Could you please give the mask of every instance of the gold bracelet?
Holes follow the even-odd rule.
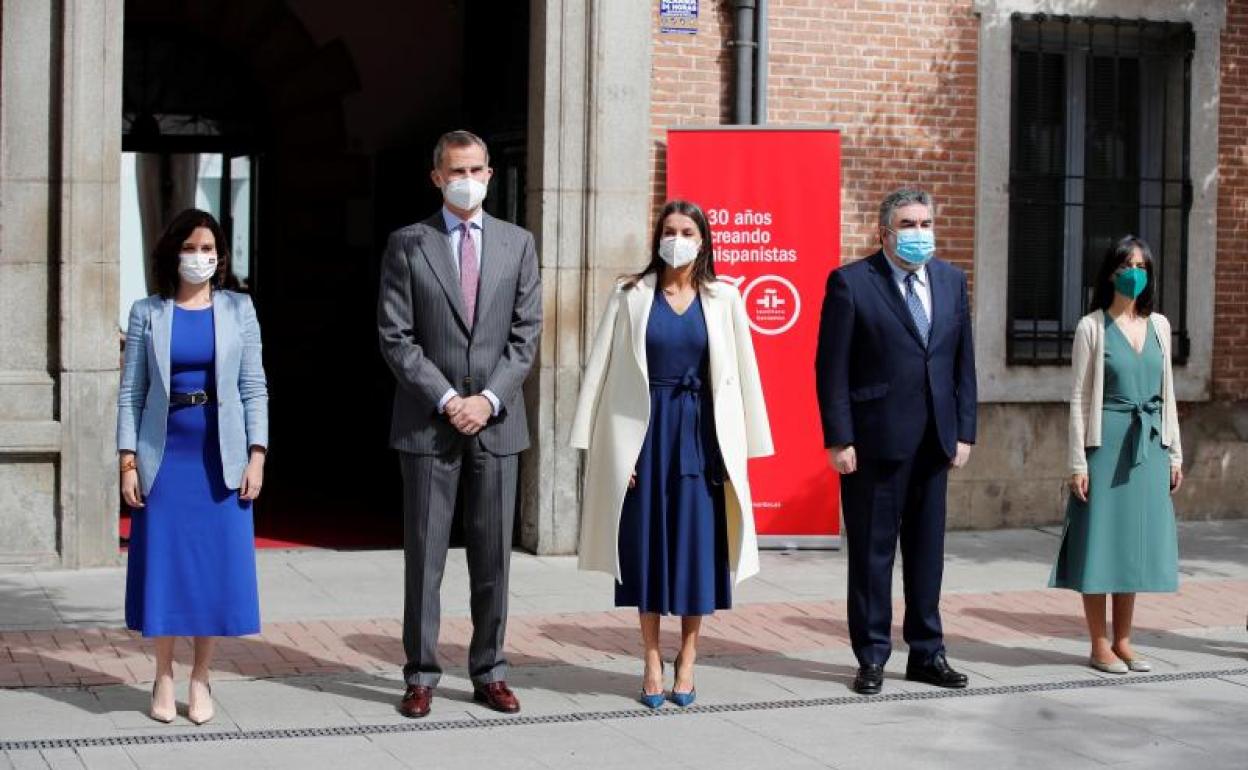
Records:
[[[133,459],[131,459],[122,463],[119,469],[119,473],[123,474],[128,471],[133,470],[137,471],[137,465]]]

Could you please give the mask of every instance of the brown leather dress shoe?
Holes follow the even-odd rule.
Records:
[[[433,695],[433,687],[415,685],[408,685],[399,707],[399,712],[404,716],[410,718],[423,718],[430,712]]]
[[[510,690],[504,681],[497,681],[482,685],[474,685],[474,700],[494,710],[505,713],[516,713],[520,711],[520,704],[514,693]]]

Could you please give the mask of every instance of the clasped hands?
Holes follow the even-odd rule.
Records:
[[[858,467],[855,447],[851,444],[826,448],[829,465],[840,474],[847,475],[856,472]],[[959,469],[965,466],[971,453],[971,445],[964,442],[957,442],[955,455],[950,459],[950,466],[955,469]]]
[[[446,404],[443,411],[454,428],[464,435],[469,436],[474,435],[484,428],[493,415],[493,407],[490,401],[483,395],[474,395],[468,397],[454,396]]]

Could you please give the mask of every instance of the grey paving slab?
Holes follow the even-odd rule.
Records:
[[[86,626],[119,625],[124,621],[124,596],[125,576],[124,569],[115,567],[78,570],[61,570],[37,572],[33,574],[54,605],[61,625]]]
[[[515,688],[522,700],[525,715],[538,715],[586,710],[610,710],[633,707],[640,680],[637,667],[629,662],[605,662],[591,667],[563,666],[520,667],[513,669],[508,678],[510,685]]]
[[[267,770],[275,766],[261,753],[262,746],[269,741],[255,740],[251,741],[234,741],[194,744],[147,745],[126,747],[126,752],[136,767],[142,770],[168,770],[173,767],[179,770],[221,770],[226,767],[235,770]],[[326,768],[331,767],[348,768],[356,765],[335,765],[317,763],[303,767],[311,768],[315,767]]]
[[[43,590],[34,572],[10,572],[0,574],[0,629],[45,628],[56,627],[60,622],[54,600]]]
[[[622,733],[658,751],[661,755],[686,764],[716,764],[722,767],[774,766],[785,767],[797,763],[809,763],[817,759],[799,748],[787,746],[760,732],[741,728],[741,724],[715,715],[700,715],[665,719],[620,720],[614,726]]]
[[[14,768],[14,770],[47,770],[48,766],[40,751],[16,751],[14,752],[6,752],[4,759],[8,767]]]
[[[51,770],[87,770],[88,767],[74,749],[65,748],[59,749],[45,750],[41,752],[43,759]]]
[[[248,681],[223,681],[214,685],[213,692],[217,715],[212,724],[220,728],[236,727],[243,730],[251,730],[296,727],[316,727],[340,725],[350,721],[349,714],[340,706],[338,698],[325,698],[323,693],[298,678]]]
[[[494,744],[500,748],[548,767],[595,767],[607,764],[617,767],[653,767],[661,765],[667,760],[663,753],[622,731],[619,726],[639,720],[625,720],[617,722],[585,722],[568,724],[532,725],[491,729],[477,733],[479,745]]]
[[[368,737],[354,737],[347,737],[257,741],[252,748],[252,755],[262,766],[279,770],[292,770],[312,767],[325,768],[367,768],[371,770],[387,770],[393,768],[404,768],[405,764],[391,753]],[[427,768],[440,766],[438,758],[428,756]]]
[[[89,747],[76,749],[75,752],[84,766],[90,770],[134,770],[137,766],[125,749],[120,747]]]
[[[1241,686],[1248,689],[1248,675],[1229,675],[1220,678],[1225,681]],[[1246,692],[1244,696],[1248,697],[1248,692]]]
[[[112,734],[114,728],[110,720],[102,716],[98,699],[93,691],[74,688],[0,689],[0,735],[9,740],[32,740],[77,735],[104,736]]]
[[[435,765],[442,770],[479,770],[490,767],[504,767],[516,770],[544,770],[554,766],[534,755],[523,753],[507,739],[508,728],[466,732],[455,732],[377,735],[372,737],[373,742],[405,767],[417,770],[427,770]]]
[[[958,718],[915,704],[882,704],[852,709],[815,709],[804,711],[797,719],[793,713],[734,714],[727,718],[746,727],[772,735],[783,744],[838,767],[851,768],[889,768],[912,767],[937,768],[992,768],[1007,767],[1030,768],[1083,768],[1101,766],[1096,761],[1030,736],[986,722]]]

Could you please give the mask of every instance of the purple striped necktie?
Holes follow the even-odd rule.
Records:
[[[470,224],[465,222],[461,224],[460,255],[459,263],[460,285],[469,328],[473,327],[475,320],[475,309],[479,279],[479,266],[475,242],[472,237]]]

